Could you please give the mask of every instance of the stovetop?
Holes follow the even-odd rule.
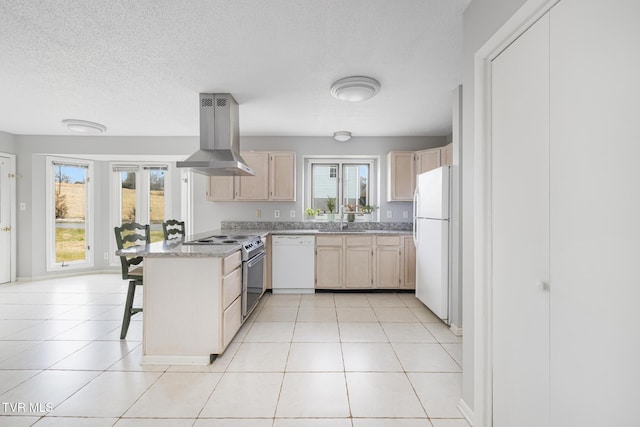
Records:
[[[243,259],[246,259],[263,250],[264,244],[260,236],[254,235],[212,235],[200,239],[184,242],[183,245],[241,245],[241,249],[243,254]]]
[[[238,235],[213,235],[204,238],[190,241],[183,243],[190,245],[210,245],[241,244],[247,241],[252,240],[259,237],[258,236]]]

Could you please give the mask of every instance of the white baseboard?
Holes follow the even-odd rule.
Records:
[[[271,290],[273,294],[313,294],[315,293],[315,289],[303,288],[279,288],[275,287],[277,288],[272,288]]]
[[[474,417],[474,413],[464,400],[461,398],[457,406],[460,411],[469,424],[472,426],[474,425],[473,421]]]
[[[86,270],[70,272],[58,273],[50,273],[46,275],[38,276],[22,276],[16,278],[16,282],[29,282],[52,279],[70,277],[85,275],[100,274],[121,274],[121,269],[110,269],[108,270]]]
[[[166,355],[143,355],[140,365],[171,365],[194,366],[205,366],[210,364],[210,356],[188,356]]]
[[[451,332],[455,335],[458,336],[463,336],[463,329],[460,327],[455,326],[457,325],[451,324],[450,327]]]

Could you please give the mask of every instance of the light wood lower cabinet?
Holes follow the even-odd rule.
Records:
[[[415,289],[416,283],[416,250],[415,245],[413,240],[413,236],[403,236],[404,250],[404,255],[403,266],[404,270],[402,287],[408,289]]]
[[[316,236],[316,243],[315,268],[315,284],[316,288],[324,288],[329,289],[342,288],[344,285],[343,272],[343,244],[341,236]]]
[[[373,253],[372,246],[373,236],[368,235],[364,236],[351,235],[343,236],[345,249],[345,266],[344,270],[345,282],[345,287],[348,288],[364,289],[373,287]]]
[[[415,249],[411,236],[393,235],[362,235],[345,234],[341,235],[316,236],[316,257],[315,261],[316,277],[316,288],[321,289],[411,289],[415,288]]]

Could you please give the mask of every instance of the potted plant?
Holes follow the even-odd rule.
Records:
[[[335,197],[329,197],[328,195],[326,205],[329,213],[328,220],[330,221],[334,221],[335,217],[334,211],[336,206],[335,204],[336,200]]]
[[[320,209],[307,208],[305,211],[305,213],[308,219],[312,221],[314,220],[316,216],[320,214]]]
[[[371,221],[373,212],[375,212],[378,208],[378,206],[372,205],[361,205],[361,210],[363,214],[363,220],[366,221]]]
[[[352,204],[347,204],[345,207],[345,209],[347,213],[347,221],[350,222],[354,222],[355,220],[355,214],[354,209],[355,211],[355,206]]]

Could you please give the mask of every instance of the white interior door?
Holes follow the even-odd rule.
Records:
[[[11,190],[9,174],[10,174],[10,159],[6,157],[0,156],[0,283],[5,283],[11,281],[11,268],[13,255],[11,251],[11,233],[13,233],[11,218]]]
[[[640,95],[640,1],[563,0],[551,10],[551,221],[551,277],[553,283],[551,305],[551,426],[640,426],[637,408],[639,394],[640,368],[638,357],[640,350],[640,231]]]
[[[549,18],[546,14],[494,60],[492,64],[492,175],[491,179],[492,243],[493,427],[543,427],[549,425],[549,292],[545,289],[549,279]]]

